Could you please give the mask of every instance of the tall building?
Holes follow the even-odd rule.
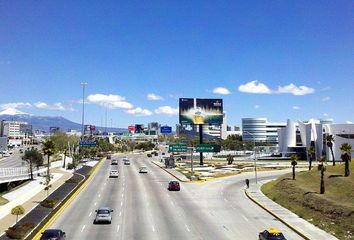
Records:
[[[246,141],[265,142],[273,144],[278,144],[278,129],[280,128],[284,128],[287,124],[283,122],[268,122],[267,118],[242,118],[242,132],[243,140]]]
[[[2,122],[1,120],[1,136],[3,137],[7,137],[10,139],[22,139],[24,138],[32,135],[32,125],[30,125],[26,122],[11,121],[7,121],[3,120]]]

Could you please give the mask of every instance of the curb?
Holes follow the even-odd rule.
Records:
[[[303,233],[299,230],[290,224],[266,207],[259,202],[251,196],[249,194],[247,190],[245,188],[244,192],[247,197],[263,209],[269,213],[281,222],[291,229],[295,232],[302,237],[307,240],[311,240],[311,238],[310,238]]]
[[[41,234],[49,225],[53,223],[53,222],[65,209],[74,199],[83,189],[85,187],[86,187],[89,182],[93,177],[99,168],[103,163],[105,159],[104,157],[103,159],[101,159],[99,163],[94,166],[88,178],[84,179],[82,184],[78,189],[74,190],[74,192],[70,197],[56,212],[43,226],[35,235],[32,239],[39,239]]]
[[[174,177],[181,182],[188,183],[191,181],[186,181],[182,180],[178,177],[176,176],[172,173],[168,171],[164,168],[157,164],[153,161],[151,161],[152,163],[162,169],[166,172],[170,174],[170,175]]]

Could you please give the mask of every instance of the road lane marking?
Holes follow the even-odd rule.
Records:
[[[186,224],[185,225],[185,226],[188,232],[190,232],[190,230]]]
[[[121,201],[121,206],[123,206],[123,201]]]
[[[223,224],[223,228],[228,231],[230,230],[224,225]]]
[[[155,232],[155,229],[153,224],[152,227],[152,231]]]
[[[225,202],[229,202],[228,201],[225,197],[224,200]]]
[[[117,227],[117,231],[118,233],[120,229],[120,225],[118,225]]]
[[[89,217],[92,215],[92,212],[90,212]]]
[[[82,233],[83,231],[84,230],[86,226],[84,224],[81,230]]]
[[[120,210],[119,217],[121,217],[122,213]]]
[[[96,207],[97,203],[97,202],[95,202],[94,204]]]
[[[101,194],[98,194],[99,199],[101,196]]]
[[[122,198],[124,197],[124,193],[121,194]]]
[[[243,215],[241,214],[242,217],[248,222],[249,222],[248,218],[247,218]]]
[[[174,206],[175,205],[173,201],[171,201],[171,204]]]

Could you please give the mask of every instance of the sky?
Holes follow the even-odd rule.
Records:
[[[82,94],[82,82],[86,82],[85,93],[85,124],[105,125],[105,113],[107,109],[107,126],[126,128],[129,124],[155,122],[175,126],[178,122],[178,101],[179,97],[204,98],[223,98],[228,125],[240,125],[243,117],[266,117],[273,122],[284,122],[288,119],[305,120],[312,118],[333,118],[336,123],[353,123],[354,117],[354,0],[326,1],[211,1],[205,0],[182,1],[88,1],[15,1],[0,1],[0,111],[12,108],[31,114],[45,116],[62,116],[81,124]]]

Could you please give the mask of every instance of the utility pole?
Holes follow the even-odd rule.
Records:
[[[84,113],[85,97],[85,87],[87,84],[87,82],[81,82],[82,88],[83,86],[82,99],[82,138],[83,138],[85,133],[84,124]]]

